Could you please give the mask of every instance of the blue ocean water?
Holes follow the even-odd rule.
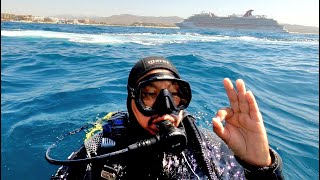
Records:
[[[145,56],[158,55],[168,58],[173,61],[183,78],[190,82],[194,96],[187,111],[196,116],[199,124],[211,129],[211,119],[219,109],[229,105],[222,83],[223,78],[228,77],[234,82],[241,77],[246,83],[246,87],[254,93],[263,116],[270,144],[281,155],[284,165],[284,174],[287,179],[319,179],[319,35],[311,35],[280,33],[220,31],[189,30],[156,28],[130,27],[90,26],[47,24],[34,24],[7,22],[1,22],[1,29],[1,179],[48,179],[59,167],[48,163],[44,157],[47,148],[56,141],[59,136],[82,126],[88,122],[93,122],[111,111],[125,110],[127,76],[131,68],[137,60]],[[82,143],[83,134],[65,139],[69,143],[56,155],[61,158],[65,158]]]

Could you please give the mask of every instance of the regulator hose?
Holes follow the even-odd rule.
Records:
[[[130,145],[127,147],[123,149],[119,150],[109,153],[101,155],[83,159],[67,160],[58,160],[54,159],[49,156],[51,149],[56,146],[55,144],[47,149],[45,156],[46,160],[50,163],[56,165],[65,165],[84,164],[92,163],[96,162],[101,161],[109,157],[121,154],[134,150],[141,148],[152,146],[160,141],[160,136],[158,135],[155,136],[149,139],[142,140]]]
[[[72,159],[64,160],[58,160],[54,159],[49,156],[51,149],[57,145],[53,143],[53,145],[47,149],[45,156],[46,159],[49,163],[57,165],[65,165],[82,164],[86,164],[101,161],[109,157],[125,153],[131,151],[152,146],[158,144],[165,148],[164,150],[169,151],[175,153],[180,153],[185,147],[187,143],[186,137],[184,133],[179,129],[175,127],[168,121],[162,121],[157,123],[160,133],[148,139],[142,140],[130,145],[126,148],[109,153],[101,155],[83,159],[78,159],[70,160]]]

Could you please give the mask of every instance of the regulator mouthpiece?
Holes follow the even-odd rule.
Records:
[[[175,127],[170,121],[166,120],[162,121],[157,123],[156,124],[160,131],[159,133],[160,137],[160,144],[164,149],[164,150],[172,153],[177,154],[181,153],[186,147],[187,143],[187,138],[185,134],[185,132],[180,129]]]

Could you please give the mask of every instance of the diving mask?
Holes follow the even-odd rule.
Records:
[[[135,99],[135,102],[140,112],[146,116],[170,114],[178,114],[182,110],[187,108],[191,100],[191,91],[189,83],[183,80],[177,78],[171,74],[167,73],[154,73],[156,74],[151,74],[141,79],[141,80],[136,86],[136,88],[132,88],[128,87],[131,92],[131,96]]]

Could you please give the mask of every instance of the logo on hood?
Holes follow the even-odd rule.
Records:
[[[161,63],[165,63],[171,65],[167,60],[157,59],[153,60],[151,60],[147,61],[148,64]]]

